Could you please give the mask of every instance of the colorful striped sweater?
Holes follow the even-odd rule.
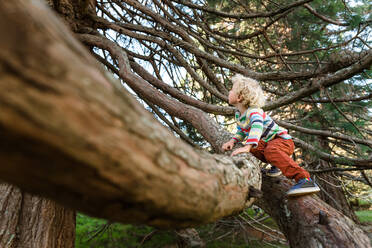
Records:
[[[271,117],[264,112],[261,108],[252,108],[247,109],[242,116],[239,111],[235,113],[235,118],[237,122],[237,131],[233,138],[237,142],[242,142],[245,138],[245,144],[252,144],[254,148],[257,146],[260,139],[261,139],[265,142],[272,140],[276,135],[284,139],[291,139],[292,137],[288,134],[287,130],[279,126],[273,121]]]

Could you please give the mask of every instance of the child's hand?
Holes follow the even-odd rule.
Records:
[[[232,138],[231,140],[225,143],[224,143],[222,147],[223,151],[231,150],[234,146],[235,142]]]
[[[231,153],[231,157],[232,156],[242,153],[249,153],[252,146],[253,145],[246,145],[246,146],[239,148],[235,150]]]

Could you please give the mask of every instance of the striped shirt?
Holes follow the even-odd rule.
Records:
[[[287,130],[281,127],[274,122],[272,118],[268,115],[260,108],[252,108],[247,109],[242,116],[239,111],[235,113],[235,118],[237,122],[237,131],[233,138],[237,142],[241,142],[245,139],[245,144],[252,144],[254,148],[257,146],[260,139],[262,139],[265,143],[275,138],[276,135],[284,139],[291,139],[292,137],[288,134]]]

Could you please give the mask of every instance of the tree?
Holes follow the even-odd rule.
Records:
[[[125,91],[121,85],[114,81],[110,83],[94,60],[71,35],[67,29],[41,5],[36,8],[21,1],[14,4],[14,9],[31,8],[30,17],[20,18],[7,11],[10,5],[3,5],[4,18],[2,23],[14,23],[14,28],[7,25],[0,26],[8,34],[9,39],[1,43],[4,47],[1,57],[7,84],[2,103],[1,133],[3,137],[1,159],[7,166],[1,168],[2,178],[35,193],[40,193],[41,188],[49,189],[42,194],[63,203],[94,215],[111,219],[114,211],[116,221],[146,223],[161,227],[176,226],[180,227],[209,222],[216,219],[239,211],[252,202],[249,193],[251,187],[260,189],[260,179],[259,168],[249,160],[232,160],[225,156],[214,156],[204,151],[187,146],[174,137]],[[49,15],[54,25],[42,27],[36,23],[42,23],[43,18]],[[24,53],[22,61],[9,59],[10,54]],[[200,114],[197,118],[211,121],[208,116],[190,109],[190,114]],[[19,31],[23,33],[22,46],[14,44]],[[49,87],[50,82],[60,81],[65,82],[61,88]],[[69,63],[57,64],[64,55]],[[43,58],[45,62],[33,64],[33,60]],[[19,66],[32,69],[15,72]],[[17,109],[24,109],[23,116],[13,111]],[[29,178],[31,174],[39,179],[37,183]],[[25,23],[35,23],[32,27],[22,25]],[[46,181],[58,179],[51,185]],[[33,55],[24,50],[33,49]],[[69,137],[68,145],[63,137]],[[16,175],[20,170],[25,173]],[[51,106],[58,106],[59,110]]]
[[[204,167],[210,169],[203,172],[208,175],[216,165],[210,165],[212,159],[210,155],[198,153],[181,145],[173,146],[163,155],[156,151],[164,146],[160,144],[175,142],[173,137],[170,141],[164,141],[158,137],[167,138],[170,133],[164,133],[155,123],[153,128],[152,123],[146,113],[127,97],[127,93],[109,84],[107,78],[104,78],[92,61],[79,47],[76,43],[68,38],[62,38],[51,31],[56,30],[66,32],[60,24],[55,23],[54,29],[44,26],[44,32],[54,34],[57,42],[53,42],[52,38],[42,39],[50,50],[44,49],[49,56],[39,56],[36,51],[42,51],[40,41],[36,37],[43,37],[37,28],[30,29],[18,24],[17,28],[6,26],[10,23],[21,23],[20,14],[16,20],[4,10],[2,30],[7,30],[10,36],[1,43],[1,60],[8,79],[13,83],[5,89],[14,94],[4,96],[2,112],[7,114],[1,119],[3,133],[6,141],[11,144],[4,147],[1,157],[4,163],[14,162],[15,167],[5,166],[2,170],[2,178],[33,191],[41,192],[68,205],[83,209],[88,212],[114,219],[128,217],[127,220],[145,221],[138,218],[135,210],[144,212],[146,208],[143,203],[131,205],[136,199],[141,202],[139,190],[133,196],[124,190],[129,187],[119,188],[129,195],[126,201],[117,201],[120,194],[113,185],[119,186],[118,180],[124,180],[113,176],[116,170],[105,172],[104,162],[115,166],[115,160],[119,159],[122,153],[131,160],[126,160],[132,164],[140,165],[148,161],[149,166],[155,158],[168,158],[157,162],[172,171],[173,166],[169,168],[169,155],[182,158],[180,168],[187,168],[191,165],[198,165],[196,169],[200,171],[200,161],[204,162]],[[134,61],[132,51],[127,51],[128,57],[118,45],[102,37],[97,33],[81,24],[95,20],[95,16],[86,15],[66,15],[82,19],[74,21],[77,30],[88,32],[77,36],[91,46],[97,46],[108,50],[113,60],[107,57],[114,64],[104,63],[115,72],[142,98],[151,103],[161,107],[167,113],[190,122],[211,145],[215,152],[227,136],[211,118],[194,107],[198,106],[204,110],[215,113],[223,111],[230,115],[233,110],[228,107],[206,104],[186,96],[166,85]],[[328,220],[315,227],[322,229],[320,236],[304,237],[300,232],[290,231],[283,228],[288,238],[293,245],[297,244],[296,240],[310,240],[315,245],[313,241],[314,237],[320,242],[332,245],[342,242],[350,247],[358,245],[368,247],[368,241],[354,224],[341,215],[334,214],[334,210],[321,203]],[[165,210],[166,215],[156,216],[165,209],[155,208],[153,213],[157,218],[149,218],[146,223],[157,225],[177,224],[189,225],[195,221],[210,221],[214,218],[228,214],[232,214],[245,206],[245,201],[249,188],[247,183],[243,188],[221,189],[221,197],[217,197],[215,202],[223,202],[224,197],[229,197],[236,191],[237,201],[235,205],[230,202],[221,209],[214,208],[215,212],[211,215],[207,215],[200,212],[198,216],[193,216],[195,209],[189,208],[190,212],[183,212],[181,207]],[[362,57],[331,75],[326,76],[317,82],[283,97],[268,105],[267,109],[297,100],[317,91],[320,86],[329,86],[337,83],[362,71],[371,65],[371,52],[361,53]],[[221,66],[259,78],[288,80],[306,78],[316,75],[304,72],[280,73],[261,72],[257,73],[214,57],[185,43],[181,44],[202,57],[198,60],[206,66],[201,67],[207,75],[212,76],[207,66],[205,59],[212,63],[217,63]],[[222,158],[224,164],[230,164],[230,170],[222,177],[224,166],[212,176],[212,182],[217,177],[219,182],[229,179],[227,184],[238,185],[239,180],[244,177],[231,163]],[[278,201],[276,205],[262,203],[266,210],[279,222],[290,223],[274,208],[284,200],[280,192],[276,192],[270,200]],[[331,159],[340,164],[348,164],[352,163],[366,169],[372,165],[368,159],[330,157],[320,152],[320,156]],[[173,32],[178,31],[177,36],[184,33],[170,25],[143,6],[138,6],[137,2],[127,1],[138,9],[154,18]],[[343,231],[354,231],[356,237],[344,236],[342,241],[329,229],[336,220]],[[34,175],[42,178],[40,185],[34,185],[25,177],[15,178],[15,168],[22,168],[27,175]],[[187,104],[176,101],[151,87],[148,82],[155,84],[174,97],[177,93],[185,102],[196,105],[192,108]],[[81,178],[78,169],[92,176],[85,186],[77,189],[80,193],[76,193],[76,186],[81,185]],[[112,149],[118,147],[116,135],[121,135],[128,145],[128,150]],[[174,58],[166,55],[175,66],[179,64],[187,66],[175,50]],[[49,157],[57,161],[53,166],[53,173],[46,173],[45,164]],[[17,37],[14,30],[22,30],[26,36],[21,46],[17,46]],[[12,154],[16,150],[35,155],[16,159]],[[287,204],[294,216],[299,215],[303,209],[296,207],[296,204]],[[277,189],[283,193],[289,186],[287,180],[280,180],[281,186]],[[15,7],[20,10],[27,9],[23,2],[16,2]],[[143,128],[143,124],[150,130],[157,130],[159,136],[151,137],[151,132]],[[28,55],[21,61],[16,58],[12,59],[12,54]],[[35,59],[44,60],[46,68],[41,68],[39,63],[34,63]],[[133,158],[133,154],[139,158],[148,156],[153,159],[140,161]],[[139,124],[134,123],[145,135],[129,125],[138,119]],[[316,202],[316,198],[306,197],[292,203],[298,203],[309,199]],[[33,166],[32,170],[25,168],[25,164],[29,163],[31,157]],[[57,118],[61,110],[66,113],[64,120]],[[204,86],[214,91],[214,95],[218,95],[218,91],[206,83]],[[146,147],[144,155],[140,155],[143,151],[137,147],[140,140],[142,149]],[[320,213],[311,213],[312,220],[318,217]],[[158,146],[155,150],[151,139],[155,139]],[[56,84],[50,85],[50,80],[57,82],[64,82],[64,84]],[[35,113],[34,106],[45,107]],[[200,196],[204,198],[209,190],[202,191]],[[32,27],[43,27],[42,22],[39,17],[38,25]],[[52,192],[64,192],[64,195],[56,196]],[[351,139],[355,142],[365,143],[369,141]],[[265,178],[264,185],[270,185],[271,181]],[[161,44],[173,51],[170,46],[157,40]],[[151,145],[145,145],[149,135]],[[106,208],[102,205],[109,202],[113,203]],[[133,176],[136,172],[123,170]],[[191,222],[183,217],[193,217]],[[122,163],[116,163],[120,171]],[[125,108],[127,117],[119,115],[124,113]],[[164,187],[159,187],[160,191],[164,193]],[[42,135],[35,135],[37,129]],[[66,180],[71,173],[74,177]],[[49,94],[53,94],[54,104]],[[31,70],[18,70],[25,67]],[[321,70],[317,73],[324,73],[325,68]],[[206,207],[198,210],[211,210]],[[68,59],[70,64],[62,63]],[[31,19],[27,19],[28,23],[33,23]],[[185,36],[184,41],[191,41]],[[64,51],[56,56],[57,51]],[[93,189],[100,190],[95,192],[89,191]],[[134,74],[130,69],[134,70],[138,75]],[[188,73],[194,73],[192,68]],[[173,196],[167,199],[177,199]],[[52,68],[56,64],[61,66]],[[205,80],[198,80],[199,84]],[[155,186],[151,184],[143,187]],[[265,193],[270,194],[268,188]],[[87,128],[91,125],[96,128]],[[70,169],[69,173],[63,170]],[[3,7],[10,6],[5,3]],[[119,132],[118,128],[125,130]],[[147,190],[142,192],[155,192]],[[120,32],[127,31],[123,28]],[[125,134],[126,127],[129,131]],[[180,39],[174,41],[183,42]],[[103,56],[109,56],[106,52]],[[193,74],[196,78],[199,74]],[[78,122],[84,120],[84,124]],[[35,13],[32,17],[36,19]],[[222,84],[218,86],[223,89]],[[52,182],[49,184],[47,178]],[[33,50],[28,50],[31,46]],[[104,129],[106,134],[102,134]],[[117,215],[113,216],[114,211]],[[81,110],[90,110],[86,112]]]
[[[38,248],[69,248],[74,247],[75,231],[75,212],[51,201],[21,191],[17,187],[5,184],[0,184],[0,210],[1,214],[0,227],[0,247],[6,247],[19,248],[23,247]]]

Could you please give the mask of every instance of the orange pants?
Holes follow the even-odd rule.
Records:
[[[292,139],[283,139],[278,137],[266,142],[260,140],[257,147],[251,149],[251,153],[257,158],[265,163],[269,163],[274,166],[280,169],[284,176],[288,178],[293,179],[293,178],[297,181],[304,178],[309,178],[310,176],[308,172],[297,164],[290,156],[294,153],[294,143]]]

